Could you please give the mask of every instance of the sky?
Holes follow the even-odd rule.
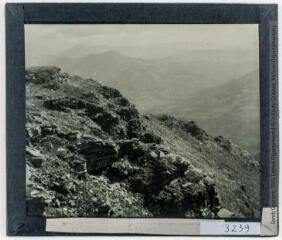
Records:
[[[222,50],[229,50],[232,58],[242,58],[242,54],[236,54],[236,52],[244,53],[245,58],[253,65],[252,69],[258,62],[258,25],[254,24],[234,24],[230,25],[206,24],[189,24],[159,24],[155,25],[125,24],[106,25],[99,24],[85,25],[66,25],[50,24],[40,25],[25,25],[26,63],[27,66],[38,65],[45,65],[51,62],[59,56],[70,54],[73,58],[82,56],[91,53],[97,53],[110,50],[115,50],[122,54],[133,57],[148,58],[163,58],[180,54],[184,51],[190,52],[194,52],[206,50],[218,52],[219,58]]]

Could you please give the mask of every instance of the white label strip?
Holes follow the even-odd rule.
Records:
[[[261,227],[261,235],[264,236],[273,236],[277,235],[278,231],[278,214],[277,207],[273,207],[275,208],[263,208],[262,214]]]
[[[260,235],[260,222],[223,222],[225,221],[218,222],[214,221],[210,220],[212,221],[202,221],[200,225],[200,231],[201,235],[242,235]]]
[[[176,235],[200,235],[200,219],[137,219],[116,218],[118,219],[108,218],[51,218],[46,220],[46,231],[49,232],[81,233],[97,233],[120,234],[124,233],[133,234],[153,234]]]
[[[245,235],[260,235],[261,231],[260,229],[261,223],[259,222],[226,222],[223,220],[211,220],[189,219],[141,219],[115,218],[117,219],[109,218],[51,218],[46,220],[46,232],[53,232],[76,233],[97,233],[120,234],[148,234],[179,235]]]
[[[224,228],[224,220],[202,220],[200,224],[200,235],[221,235]]]

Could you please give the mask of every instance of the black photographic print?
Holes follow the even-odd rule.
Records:
[[[260,103],[259,50],[259,24],[254,24],[24,24],[25,39],[26,135],[26,207],[28,216],[63,217],[144,218],[259,219],[261,214],[260,175]]]

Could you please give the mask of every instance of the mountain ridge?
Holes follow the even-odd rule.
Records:
[[[69,75],[56,67],[37,67],[26,69],[27,121],[26,125],[27,147],[27,202],[29,215],[60,216],[147,217],[201,217],[205,218],[242,217],[254,218],[259,216],[259,164],[253,156],[222,136],[213,137],[192,121],[183,121],[167,115],[143,115],[116,89],[101,85],[98,81]]]
[[[231,82],[222,84],[215,87],[203,90],[191,96],[188,110],[182,112],[176,109],[170,112],[178,117],[184,119],[188,116],[196,121],[203,127],[211,132],[227,136],[242,147],[256,155],[260,154],[259,153],[260,138],[259,134],[260,130],[259,119],[260,110],[259,103],[259,87],[257,82],[258,76],[258,71],[252,71],[242,77]],[[181,109],[185,109],[181,101],[175,106]],[[209,98],[209,101],[204,100]]]

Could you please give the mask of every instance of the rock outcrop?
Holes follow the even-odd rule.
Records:
[[[59,68],[53,67],[39,67],[26,70],[27,108],[26,139],[28,215],[62,216],[123,217],[194,217],[215,218],[227,215],[236,217],[241,216],[255,216],[256,212],[252,206],[247,207],[245,203],[251,196],[247,189],[240,190],[243,195],[237,200],[239,208],[228,203],[221,188],[218,188],[218,181],[230,181],[231,178],[213,180],[206,168],[202,170],[195,164],[205,158],[206,151],[213,151],[212,155],[222,158],[233,158],[239,154],[244,155],[244,166],[249,165],[248,160],[252,157],[235,147],[234,153],[232,143],[221,137],[215,138],[209,135],[194,122],[184,122],[169,116],[156,117],[147,115],[142,116],[132,104],[115,89],[100,85],[97,81],[69,75],[61,72]],[[172,135],[181,139],[190,149],[183,148],[179,150],[174,144],[174,140],[167,141]],[[211,144],[218,147],[212,149]],[[239,209],[234,213],[235,208]]]

